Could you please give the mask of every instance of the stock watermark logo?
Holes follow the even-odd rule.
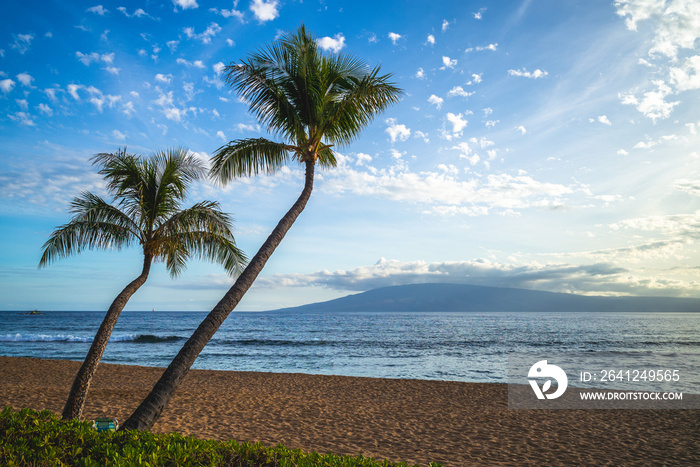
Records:
[[[540,388],[537,380],[529,379],[529,383],[538,399],[555,399],[564,394],[568,386],[568,379],[566,373],[559,367],[555,365],[547,363],[547,360],[542,360],[533,364],[528,373],[528,378],[548,378]],[[556,391],[550,394],[546,393],[550,390],[552,384],[552,380],[556,381],[557,385]]]

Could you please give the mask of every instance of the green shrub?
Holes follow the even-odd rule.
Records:
[[[47,410],[39,412],[28,409],[17,411],[8,406],[0,414],[0,465],[11,467],[16,466],[71,466],[88,467],[121,465],[150,467],[161,466],[219,466],[242,467],[313,467],[317,466],[338,467],[406,467],[406,463],[394,463],[367,458],[303,452],[299,450],[290,450],[281,445],[273,448],[259,444],[194,439],[177,434],[153,434],[149,432],[124,431],[114,432],[98,432],[93,429],[91,422],[69,421],[60,420],[56,414]],[[431,463],[430,467],[440,467],[438,463]]]

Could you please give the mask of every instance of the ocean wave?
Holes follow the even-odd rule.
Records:
[[[81,336],[77,336],[66,334],[18,334],[12,334],[0,335],[0,342],[44,342],[89,343],[93,341],[93,337]],[[115,336],[110,337],[109,342],[156,343],[178,341],[184,339],[179,336],[159,336],[147,334],[131,334],[133,335]]]
[[[227,339],[218,342],[223,345],[244,346],[278,346],[283,347],[290,346],[288,347],[307,346],[320,346],[331,345],[334,343],[321,340],[309,340],[297,341],[278,339],[256,339],[252,338],[250,339]]]

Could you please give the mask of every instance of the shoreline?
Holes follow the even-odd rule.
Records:
[[[507,385],[498,383],[472,383],[426,380],[383,379],[379,378],[206,370],[191,370],[154,427],[153,432],[176,432],[200,438],[261,442],[268,445],[282,444],[289,448],[425,464],[433,460],[451,466],[476,464],[499,465],[554,463],[588,465],[683,465],[700,464],[700,416],[693,410],[513,410],[507,408]],[[18,408],[47,409],[60,414],[80,362],[75,361],[12,357],[0,357],[0,405]],[[164,368],[120,365],[101,363],[88,396],[83,418],[110,417],[125,420],[152,388]]]

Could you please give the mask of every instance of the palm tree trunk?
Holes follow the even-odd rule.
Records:
[[[301,194],[293,206],[282,218],[267,239],[229,290],[198,327],[168,367],[147,397],[120,429],[148,430],[153,426],[199,354],[231,312],[237,305],[262,270],[268,260],[305,207],[313,188],[315,161],[306,161],[305,184]]]
[[[146,281],[151,267],[152,259],[151,255],[145,255],[142,273],[137,278],[127,285],[115,299],[108,310],[93,341],[86,357],[74,380],[65,406],[62,415],[62,419],[80,419],[89,388],[93,377],[104,352],[112,332],[121,312],[130,298]]]

